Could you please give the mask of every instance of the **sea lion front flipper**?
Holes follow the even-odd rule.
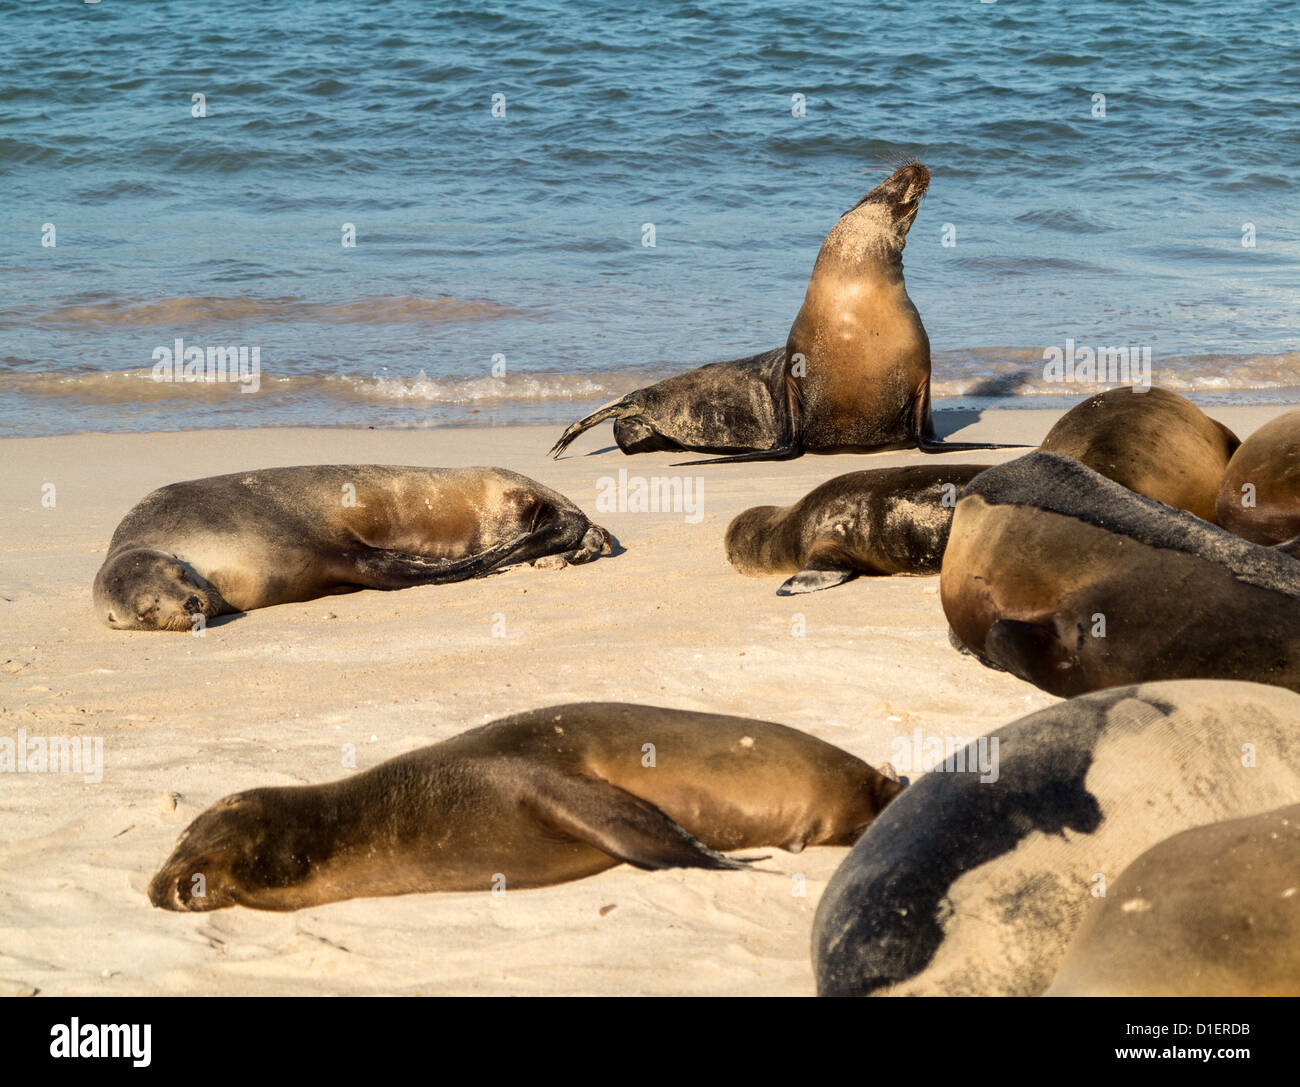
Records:
[[[422,585],[452,583],[477,577],[509,559],[511,552],[531,535],[526,533],[464,558],[452,560],[415,555],[391,549],[366,547],[349,554],[350,580],[355,576],[355,583],[373,588],[398,589]]]
[[[731,858],[706,846],[654,805],[605,781],[572,774],[549,777],[538,783],[532,799],[542,817],[559,831],[584,842],[617,859],[643,869],[690,867],[713,869],[746,869],[756,859]]]
[[[788,596],[818,591],[842,584],[857,577],[859,570],[834,566],[827,562],[814,560],[782,584],[777,591],[778,596]]]

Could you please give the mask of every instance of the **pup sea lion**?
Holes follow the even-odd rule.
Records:
[[[625,453],[657,451],[744,452],[710,462],[797,457],[801,453],[916,447],[927,453],[994,447],[937,440],[930,405],[931,350],[925,329],[904,285],[902,255],[908,233],[931,179],[926,166],[908,161],[866,195],[836,223],[822,244],[803,302],[784,347],[742,359],[712,364],[631,393],[570,426],[550,451],[556,457],[580,434],[606,419],[614,419],[614,438]]]
[[[177,483],[156,490],[134,507],[117,527],[92,589],[99,616],[114,629],[190,630],[196,615],[210,617],[363,588],[390,589],[458,581],[483,575],[508,564],[542,560],[552,565],[584,562],[610,550],[611,537],[563,495],[517,473],[495,468],[447,469],[374,465],[324,465],[266,469]]]
[[[175,910],[210,910],[238,904],[263,909],[290,910],[351,897],[438,891],[489,890],[504,877],[506,888],[538,887],[587,877],[623,862],[645,869],[674,867],[743,868],[748,862],[728,858],[719,851],[770,845],[798,852],[806,845],[850,845],[902,787],[847,752],[783,725],[739,718],[619,703],[578,703],[513,715],[327,785],[255,789],[223,799],[195,819],[149,887],[152,904]]]
[[[1119,684],[1181,678],[1249,679],[1300,690],[1300,561],[1274,549],[1251,544],[1191,514],[1138,495],[1062,454],[1037,452],[979,474],[958,500],[941,571],[940,597],[955,638],[974,653],[1049,692],[1066,697]]]
[[[1240,441],[1227,427],[1208,416],[1186,398],[1158,386],[1139,391],[1126,386],[1094,395],[1071,409],[1053,426],[1039,448],[1074,457],[1097,472],[1144,496],[1191,512],[1205,520],[1216,522],[1215,503],[1223,473]]]
[[[1267,423],[1250,436],[1234,454],[1225,471],[1217,497],[1216,508],[1220,524],[1233,533],[1260,545],[1282,545],[1289,553],[1300,554],[1300,410],[1293,410]]]
[[[1113,881],[1145,848],[1197,824],[1267,812],[1300,796],[1300,696],[1276,687],[1232,682],[1184,681],[1105,690],[1050,707],[997,729],[981,742],[995,755],[996,781],[972,772],[931,771],[909,786],[864,834],[834,874],[819,905],[814,925],[813,958],[819,992],[824,995],[1038,995],[1049,986],[1101,880]],[[972,743],[962,765],[976,765]]]
[[[860,574],[933,574],[939,571],[958,492],[988,465],[953,464],[866,470],[837,476],[788,507],[765,506],[751,508],[738,515],[727,528],[725,543],[728,561],[747,577],[775,573],[794,574],[778,590],[778,596],[805,593],[841,584]]]
[[[1204,996],[1300,996],[1300,804],[1266,813],[1190,829],[1160,842],[1135,859],[1091,906],[1074,939],[1057,976],[1045,995]]]

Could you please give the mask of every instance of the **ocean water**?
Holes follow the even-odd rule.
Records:
[[[1300,5],[1232,0],[845,2],[522,2],[476,9],[439,0],[270,4],[257,0],[0,0],[0,435],[298,424],[416,426],[570,421],[604,400],[675,371],[783,344],[825,231],[903,155],[922,159],[934,176],[905,255],[907,285],[931,335],[937,406],[1062,406],[1086,390],[1042,381],[1044,350],[1073,344],[1149,349],[1155,379],[1204,403],[1300,401]],[[246,347],[260,364],[257,392],[233,383],[154,382],[155,351],[182,345]]]

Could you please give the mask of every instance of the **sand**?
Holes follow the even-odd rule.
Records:
[[[890,758],[896,736],[973,737],[1057,700],[951,649],[934,578],[860,579],[829,591],[787,599],[774,595],[782,578],[744,579],[725,562],[720,539],[731,517],[751,504],[788,503],[839,472],[934,461],[913,451],[690,469],[668,468],[680,455],[622,456],[605,428],[583,437],[559,463],[544,456],[559,428],[520,427],[425,430],[256,430],[12,439],[1,441],[0,736],[100,737],[104,748],[103,781],[52,773],[0,774],[0,994],[813,994],[809,939],[816,904],[844,849],[773,852],[768,873],[616,870],[550,889],[355,900],[283,915],[240,909],[185,916],[151,908],[144,887],[191,817],[223,795],[252,786],[325,781],[345,775],[343,748],[354,744],[358,769],[509,713],[573,700],[621,700],[765,718],[800,728],[878,764]],[[614,533],[625,552],[563,571],[517,568],[476,582],[387,593],[370,591],[252,612],[191,634],[111,632],[91,614],[90,585],[116,523],[150,489],[177,480],[261,467],[328,462],[506,466],[561,490]],[[704,479],[699,523],[680,513],[598,512],[599,480],[622,469],[637,477],[684,475]],[[940,429],[955,439],[1037,443],[1061,413],[1028,410],[939,414]],[[1242,438],[1288,407],[1214,409]],[[951,462],[1002,462],[1018,450],[943,455]]]

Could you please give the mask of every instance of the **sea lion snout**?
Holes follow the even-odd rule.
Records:
[[[226,797],[196,818],[185,831],[171,854],[150,882],[148,895],[153,906],[179,912],[202,912],[226,908],[243,902],[249,895],[248,879],[240,879],[239,872],[250,873],[255,869],[265,841],[267,828],[275,824],[255,791]]]
[[[149,548],[131,548],[111,557],[97,574],[93,589],[94,600],[102,620],[113,629],[136,630],[185,630],[193,626],[193,615],[215,616],[227,609],[219,593],[175,556]]]
[[[909,227],[917,215],[921,201],[928,190],[931,178],[928,168],[918,161],[909,161],[898,167],[891,175],[863,197],[858,206],[869,204],[884,204],[890,209],[896,222]]]

